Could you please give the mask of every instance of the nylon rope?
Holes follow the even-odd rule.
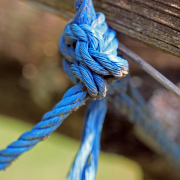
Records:
[[[18,156],[34,147],[39,142],[47,138],[51,132],[55,131],[61,124],[66,117],[81,106],[84,105],[87,99],[91,99],[88,108],[86,112],[82,136],[82,142],[76,157],[67,177],[67,180],[94,180],[96,175],[100,150],[100,140],[102,128],[107,109],[107,96],[109,100],[112,97],[112,103],[117,107],[121,109],[124,114],[128,117],[130,121],[142,127],[153,137],[155,132],[157,141],[161,146],[166,154],[171,153],[171,158],[175,159],[180,156],[180,149],[177,143],[166,137],[166,133],[162,133],[164,138],[162,138],[161,132],[166,132],[159,128],[159,124],[153,124],[151,120],[150,112],[147,108],[143,99],[136,89],[131,86],[128,73],[128,61],[117,55],[118,41],[115,36],[116,34],[114,30],[110,29],[105,21],[105,15],[102,13],[96,13],[91,0],[75,0],[76,15],[65,28],[59,42],[60,49],[63,56],[63,67],[68,76],[75,85],[66,92],[60,102],[56,104],[52,110],[44,114],[40,122],[34,126],[31,130],[26,132],[20,136],[18,140],[10,144],[7,148],[0,151],[0,170],[2,170],[9,166]]]
[[[28,131],[21,135],[18,140],[10,144],[7,148],[0,151],[0,170],[5,169],[14,160],[20,155],[35,146],[39,142],[47,138],[49,134],[58,128],[66,117],[85,103],[88,98],[92,99],[88,108],[85,119],[85,124],[83,132],[82,144],[73,165],[67,178],[70,179],[81,179],[86,177],[88,173],[91,174],[92,179],[94,179],[96,172],[100,146],[100,137],[102,126],[106,112],[106,97],[108,86],[105,78],[110,77],[116,79],[125,76],[128,72],[128,61],[118,56],[117,55],[118,41],[115,37],[115,31],[109,29],[106,23],[104,14],[100,13],[95,13],[95,11],[91,0],[77,0],[75,3],[75,7],[77,12],[75,17],[66,27],[60,39],[60,50],[64,57],[63,63],[63,67],[69,77],[77,85],[75,85],[67,91],[60,102],[56,104],[52,110],[44,114],[41,121],[32,128],[32,130]]]

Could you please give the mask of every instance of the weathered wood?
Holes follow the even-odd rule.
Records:
[[[96,11],[101,11],[106,15],[107,21],[110,27],[111,27],[117,31],[125,34],[134,39],[144,43],[150,46],[157,48],[174,55],[180,57],[180,0],[147,0],[149,1],[140,0],[93,0]],[[46,5],[46,7],[51,7],[51,11],[54,10],[53,12],[65,17],[66,18],[72,17],[75,12],[74,9],[74,0],[25,0],[38,3],[42,5]]]

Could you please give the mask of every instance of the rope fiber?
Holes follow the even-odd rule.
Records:
[[[128,62],[124,59],[118,56],[117,57],[118,41],[115,37],[116,34],[114,30],[109,29],[106,23],[104,14],[100,13],[95,13],[95,11],[91,0],[76,0],[75,2],[76,16],[66,27],[60,39],[60,50],[64,57],[63,63],[63,67],[67,74],[75,85],[67,91],[60,102],[56,104],[52,110],[44,114],[41,121],[37,124],[29,131],[21,135],[19,139],[8,146],[7,148],[0,151],[0,170],[5,169],[14,160],[20,155],[35,146],[39,142],[47,138],[49,134],[58,128],[66,117],[72,112],[76,110],[85,103],[88,98],[93,98],[88,108],[85,118],[85,123],[83,133],[82,144],[72,167],[67,178],[68,180],[77,179],[95,179],[100,148],[100,137],[102,126],[106,112],[106,96],[108,88],[108,85],[105,79],[108,78],[113,78],[115,79],[126,76],[128,72]]]
[[[157,143],[161,146],[164,153],[180,165],[180,149],[177,143],[167,137],[165,131],[156,121],[152,121],[151,112],[147,107],[143,99],[137,90],[131,86],[130,77],[128,74],[128,61],[117,55],[118,41],[115,36],[116,34],[114,30],[110,29],[105,21],[105,16],[101,13],[96,13],[91,0],[75,0],[76,15],[65,28],[59,42],[59,47],[64,58],[63,61],[63,67],[68,76],[75,85],[67,91],[60,102],[56,104],[52,110],[44,114],[41,121],[37,124],[29,131],[22,134],[18,140],[10,144],[7,148],[0,151],[0,170],[2,170],[9,166],[18,156],[34,147],[39,142],[47,138],[51,132],[55,131],[61,124],[66,117],[81,106],[84,105],[87,99],[91,99],[88,108],[86,112],[81,145],[67,177],[67,180],[94,180],[96,175],[100,150],[100,140],[102,128],[107,109],[107,98],[111,99],[111,102],[127,116],[130,121],[140,126],[152,136]]]

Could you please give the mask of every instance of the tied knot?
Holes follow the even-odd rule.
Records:
[[[108,77],[120,78],[126,76],[128,73],[128,61],[118,56],[117,57],[118,41],[115,37],[116,34],[114,30],[108,28],[107,24],[105,21],[105,17],[103,13],[96,13],[97,18],[90,25],[86,24],[82,24],[78,25],[71,21],[66,27],[62,36],[60,40],[60,48],[62,53],[64,57],[63,67],[66,72],[71,79],[76,83],[80,81],[84,84],[88,92],[91,97],[97,99],[103,99],[106,95],[107,89],[107,85],[105,79]]]

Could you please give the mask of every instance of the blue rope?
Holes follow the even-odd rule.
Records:
[[[37,143],[47,138],[49,134],[55,130],[60,126],[62,122],[71,112],[76,110],[81,106],[84,104],[87,99],[87,91],[84,90],[84,86],[82,83],[78,83],[78,84],[69,89],[65,94],[62,99],[52,110],[48,112],[43,116],[41,121],[33,127],[31,131],[28,131],[21,135],[19,139],[11,144],[5,149],[0,151],[0,170],[4,169],[14,160],[21,154],[35,146]]]
[[[125,77],[128,73],[128,62],[117,55],[118,41],[115,37],[116,33],[106,25],[104,13],[95,13],[95,11],[91,0],[75,0],[76,16],[66,27],[60,39],[59,44],[61,52],[63,55],[63,67],[68,76],[75,85],[67,91],[60,102],[55,105],[53,109],[45,114],[40,122],[33,127],[31,131],[26,132],[21,135],[19,139],[11,144],[5,149],[0,151],[0,170],[4,169],[14,160],[20,155],[33,147],[39,142],[47,138],[49,134],[58,128],[66,117],[72,112],[76,110],[85,103],[88,98],[92,99],[88,107],[85,117],[85,122],[83,130],[81,145],[67,178],[69,180],[94,180],[96,175],[100,150],[100,142],[101,132],[107,108],[107,95],[111,98],[112,94],[116,93],[112,101],[116,107],[120,108],[122,113],[129,117],[130,121],[140,126],[152,136],[162,147],[167,156],[171,156],[172,159],[180,164],[180,149],[177,143],[167,137],[164,129],[161,128],[157,121],[152,122],[151,112],[147,110],[146,104],[141,96],[136,89],[132,87],[129,81],[129,76]],[[115,82],[112,80],[122,78]]]
[[[168,136],[166,131],[164,127],[160,124],[158,120],[153,117],[153,114],[151,110],[147,105],[142,97],[139,93],[136,88],[134,88],[131,84],[130,76],[128,75],[120,81],[116,81],[116,82],[112,84],[111,88],[108,92],[108,96],[110,101],[117,109],[121,109],[121,113],[128,118],[129,121],[134,124],[140,127],[147,135],[148,136],[152,138],[158,147],[168,160],[169,159],[175,166],[177,171],[178,170],[180,169],[180,146],[175,140]]]
[[[60,39],[60,48],[64,57],[63,64],[64,69],[69,77],[76,85],[69,89],[65,94],[60,102],[55,105],[53,109],[45,114],[40,122],[33,127],[31,131],[26,132],[21,135],[19,139],[11,144],[5,149],[0,151],[0,170],[4,169],[21,154],[32,148],[39,142],[47,138],[49,134],[58,128],[62,122],[71,112],[75,111],[86,102],[87,98],[93,98],[88,108],[85,119],[85,123],[83,133],[82,144],[80,148],[71,170],[70,171],[68,177],[69,180],[76,179],[95,179],[100,149],[100,136],[104,119],[106,112],[106,97],[108,86],[105,79],[110,78],[110,77],[115,79],[126,76],[128,72],[128,62],[124,59],[117,56],[118,41],[115,37],[115,31],[109,29],[106,23],[104,14],[100,13],[95,13],[91,0],[79,0],[75,1],[76,12],[75,18],[67,25],[61,38]]]
[[[102,100],[100,100],[92,101],[89,105],[87,112],[86,112],[84,129],[83,130],[82,143],[78,153],[70,171],[67,179],[69,180],[78,179],[95,179],[97,169],[99,153],[100,151],[100,138],[102,127],[104,120],[107,108],[106,107],[106,98]]]

